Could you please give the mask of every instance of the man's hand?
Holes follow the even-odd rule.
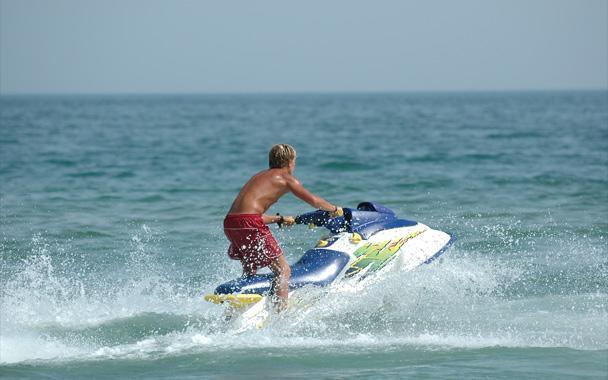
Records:
[[[295,224],[295,218],[292,216],[283,216],[283,225],[287,226],[291,226],[291,225]]]
[[[329,212],[329,216],[332,218],[343,216],[344,214],[342,207],[336,206],[335,207],[335,211],[333,211]]]

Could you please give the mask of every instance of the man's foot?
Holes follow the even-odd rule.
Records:
[[[279,297],[278,296],[273,294],[271,297],[271,301],[273,305],[274,309],[276,313],[281,313],[287,309],[288,307],[288,299],[284,299]]]

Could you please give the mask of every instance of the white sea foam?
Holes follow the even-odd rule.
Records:
[[[214,284],[201,284],[201,289],[192,289],[171,280],[146,252],[149,240],[137,237],[125,268],[126,286],[112,286],[96,275],[75,275],[65,268],[71,262],[55,259],[48,245],[36,237],[36,249],[4,283],[0,332],[0,363],[11,363],[36,360],[95,360],[113,358],[152,358],[202,351],[289,347],[293,348],[324,347],[329,350],[362,347],[410,346],[423,349],[445,348],[522,347],[566,347],[591,350],[608,348],[608,294],[603,289],[591,288],[586,291],[552,291],[552,287],[560,284],[561,278],[544,280],[542,292],[530,292],[525,289],[530,280],[530,262],[466,253],[455,248],[440,260],[406,274],[397,273],[325,289],[309,289],[300,296],[302,305],[272,319],[265,329],[246,331],[237,335],[223,320],[221,308],[202,301],[201,290],[211,290]],[[508,249],[514,246],[506,244],[505,254],[512,257]],[[578,255],[569,246],[569,255]],[[558,251],[557,257],[566,256]]]

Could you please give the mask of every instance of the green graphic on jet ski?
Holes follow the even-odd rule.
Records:
[[[345,277],[351,277],[358,273],[364,269],[368,268],[368,272],[374,272],[382,268],[391,261],[402,246],[410,239],[417,236],[426,230],[419,230],[403,237],[391,240],[382,241],[377,243],[367,243],[357,249],[354,253],[357,259],[348,269],[345,274]]]

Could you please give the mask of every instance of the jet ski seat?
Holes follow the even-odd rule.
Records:
[[[321,286],[325,286],[332,282],[348,263],[349,257],[347,253],[326,249],[311,249],[302,256],[299,261],[291,266],[291,278],[289,282],[289,286],[290,290],[302,287],[308,285]],[[260,294],[269,292],[274,275],[272,274],[262,274],[253,276],[243,277],[227,282],[218,286],[213,293],[218,294],[231,294],[235,293],[248,294]]]

